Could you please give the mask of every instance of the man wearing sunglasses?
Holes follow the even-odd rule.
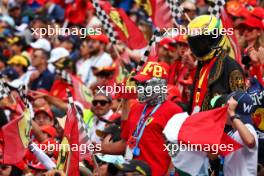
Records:
[[[92,141],[98,143],[102,141],[98,135],[97,137],[96,130],[104,130],[106,124],[109,123],[109,119],[113,113],[112,109],[111,108],[112,101],[112,97],[104,92],[100,90],[94,97],[91,108],[91,114],[89,117],[85,115],[83,116],[86,116],[84,120],[86,124],[86,126],[88,130],[88,135]]]

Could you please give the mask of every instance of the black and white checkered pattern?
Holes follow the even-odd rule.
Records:
[[[166,0],[166,1],[169,6],[171,13],[172,16],[176,23],[177,23],[176,20],[180,19],[183,13],[183,11],[180,6],[180,4],[178,0]]]
[[[225,4],[225,0],[215,0],[214,4],[208,8],[208,10],[211,16],[212,15],[213,15],[217,17],[218,19],[221,15],[221,10],[224,6]]]
[[[1,100],[9,96],[10,92],[10,91],[9,87],[7,87],[2,79],[0,79],[0,100]]]
[[[79,143],[82,144],[87,144],[91,143],[91,142],[88,136],[88,132],[86,128],[86,125],[81,115],[78,111],[75,104],[74,103],[73,98],[69,90],[67,89],[68,100],[69,102],[70,108],[75,108],[77,114],[76,115],[78,122],[79,139]]]
[[[21,99],[26,107],[27,108],[29,109],[30,113],[30,118],[33,119],[34,117],[34,112],[33,107],[31,103],[27,97],[27,90],[28,90],[26,85],[21,85],[17,88],[12,86],[6,82],[4,82],[4,84],[7,88],[8,86],[8,89],[18,92],[19,95]]]
[[[146,51],[145,50],[144,55],[141,59],[136,69],[136,71],[137,73],[146,62],[148,58],[148,57],[150,54],[152,47],[156,42],[157,41],[157,37],[161,35],[160,30],[158,29],[156,29],[153,35],[152,36],[152,37],[148,44]]]
[[[101,7],[99,4],[98,0],[92,0],[92,3],[96,11],[96,15],[99,19],[101,22],[108,37],[110,41],[114,46],[117,42],[116,37],[117,39],[117,35],[112,24],[110,23],[110,19],[108,15],[106,13]]]
[[[73,82],[70,75],[67,71],[63,70],[56,69],[55,72],[58,76],[59,76],[69,84],[72,85],[73,83]]]

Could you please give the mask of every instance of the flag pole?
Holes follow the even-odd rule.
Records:
[[[66,172],[66,176],[70,176],[68,175],[70,163],[72,151],[71,153],[71,148],[70,146],[70,150],[69,153],[70,151],[69,156],[67,161]]]
[[[70,165],[71,155],[72,155],[71,146],[70,147],[69,156],[67,160],[66,171],[66,176],[68,176],[69,169]],[[72,99],[70,90],[68,88],[66,89],[68,100],[69,108],[72,108],[71,103],[73,103],[73,99]]]

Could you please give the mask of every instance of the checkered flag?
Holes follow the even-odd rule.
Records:
[[[159,30],[160,29],[156,29],[153,35],[152,36],[151,40],[150,40],[146,50],[144,53],[144,55],[141,59],[136,69],[136,71],[137,73],[140,69],[146,62],[148,58],[148,57],[150,54],[152,47],[157,41],[157,39],[161,34]]]
[[[70,108],[75,108],[77,114],[76,115],[78,122],[79,139],[79,143],[82,144],[90,144],[91,142],[88,135],[88,131],[86,127],[86,125],[82,117],[81,112],[80,113],[78,108],[77,110],[77,107],[73,100],[73,99],[72,95],[69,89],[67,89],[68,103],[69,101]]]
[[[69,84],[72,85],[73,85],[73,82],[70,75],[67,71],[63,70],[56,69],[55,72],[57,75],[58,75]]]
[[[101,7],[99,4],[98,0],[92,0],[92,3],[96,11],[96,15],[99,19],[103,25],[104,29],[112,44],[115,45],[117,42],[116,37],[117,39],[117,35],[112,24],[110,23],[110,19],[108,15],[106,13]]]
[[[7,82],[3,81],[4,86],[8,89],[11,90],[16,91],[19,95],[22,101],[26,107],[27,108],[29,109],[30,113],[30,118],[33,119],[34,115],[34,111],[32,105],[27,97],[27,90],[28,90],[26,85],[20,85],[18,88],[14,87]]]
[[[181,18],[181,17],[183,13],[183,11],[180,6],[180,2],[177,0],[166,0],[166,1],[169,6],[171,13],[172,16],[176,23],[177,23],[176,20]]]
[[[208,10],[210,14],[216,16],[218,18],[220,18],[221,14],[221,8],[222,10],[225,4],[225,0],[215,0],[214,4],[209,7]]]
[[[0,100],[1,100],[9,96],[10,95],[10,91],[9,87],[7,87],[2,79],[0,79]]]

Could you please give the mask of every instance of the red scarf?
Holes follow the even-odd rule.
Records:
[[[216,59],[217,58],[213,58],[209,63],[204,64],[201,70],[200,71],[199,76],[199,80],[196,82],[194,96],[192,108],[192,111],[196,105],[197,106],[202,107],[203,101],[207,92],[209,76],[210,73],[214,63],[215,63]]]

